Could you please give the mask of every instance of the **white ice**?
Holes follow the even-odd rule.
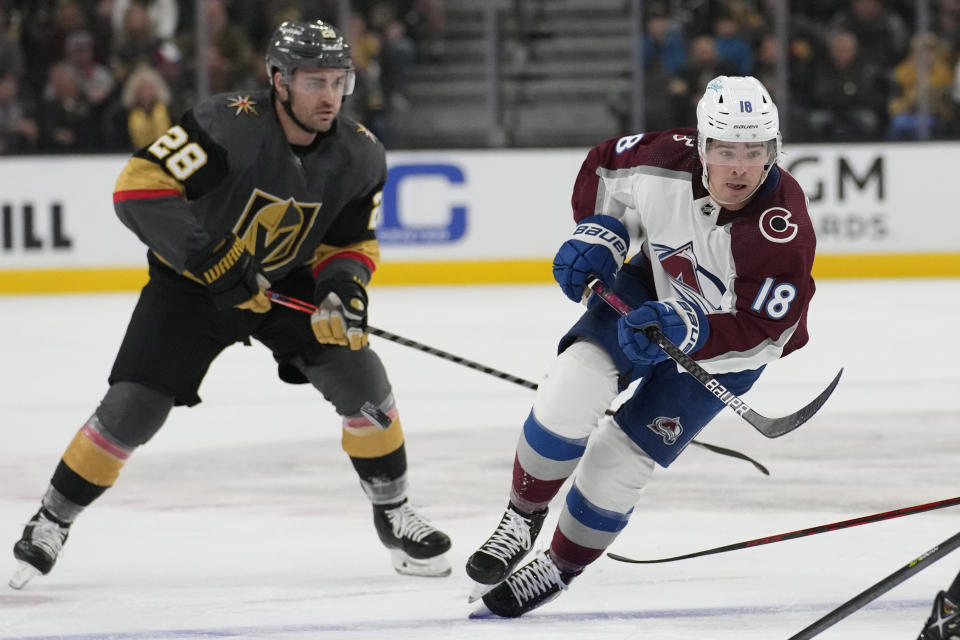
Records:
[[[955,507],[732,552],[660,565],[627,565],[602,556],[555,602],[519,620],[471,620],[464,560],[490,533],[506,504],[514,446],[534,393],[524,388],[401,345],[370,338],[390,371],[407,436],[412,502],[453,538],[453,576],[442,579],[400,577],[394,573],[372,527],[371,512],[339,443],[340,421],[316,391],[279,382],[266,348],[233,346],[215,362],[201,389],[202,405],[175,409],[163,430],[129,460],[117,484],[78,518],[57,568],[19,592],[0,586],[0,638],[124,639],[237,638],[449,639],[540,638],[766,640],[787,638],[960,530],[960,514]],[[841,366],[846,369],[837,391],[816,417],[792,434],[770,441],[728,411],[706,428],[700,440],[745,451],[771,469],[767,478],[744,462],[691,447],[670,469],[656,473],[630,523],[611,549],[627,556],[654,558],[705,549],[953,497],[960,491],[960,374],[955,364],[960,348],[960,280],[821,281],[808,318],[812,340],[805,349],[771,366],[745,399],[764,416],[787,415],[817,395]],[[12,573],[15,564],[9,549],[34,511],[63,450],[106,390],[106,377],[135,299],[135,294],[0,297],[0,540],[7,540],[0,572]],[[372,325],[537,382],[554,353],[556,340],[581,310],[550,285],[372,289]],[[946,557],[822,633],[824,640],[915,639],[937,590],[947,587],[960,568],[960,553]],[[547,546],[559,507],[554,509],[538,544]]]

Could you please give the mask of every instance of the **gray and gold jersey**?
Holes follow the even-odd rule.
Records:
[[[383,145],[365,127],[341,115],[328,132],[320,133],[309,147],[290,146],[279,123],[269,90],[245,94],[222,94],[199,103],[154,143],[135,152],[117,180],[114,197],[117,216],[163,261],[179,273],[184,273],[187,259],[212,239],[233,231],[274,282],[296,267],[309,264],[315,273],[334,260],[349,259],[368,280],[380,257],[374,230],[387,169]]]

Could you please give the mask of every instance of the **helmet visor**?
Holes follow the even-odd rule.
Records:
[[[770,163],[773,156],[771,145],[773,141],[751,142],[735,142],[710,139],[706,143],[705,160],[707,164],[715,165],[748,167],[753,166],[764,166]]]

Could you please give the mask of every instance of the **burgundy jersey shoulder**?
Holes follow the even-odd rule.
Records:
[[[781,342],[786,331],[794,327],[782,348],[781,357],[803,346],[808,340],[806,321],[808,305],[815,291],[815,284],[811,273],[816,249],[816,235],[807,208],[806,197],[801,186],[788,172],[778,167],[752,201],[740,211],[729,214],[732,256],[736,265],[737,278],[734,283],[736,313],[710,316],[711,339],[698,353],[698,359],[706,359],[722,353],[745,350],[745,345]]]
[[[733,232],[740,242],[749,248],[744,253],[758,257],[764,255],[768,269],[774,266],[771,262],[800,260],[801,264],[783,265],[784,270],[797,268],[808,273],[816,247],[816,238],[813,223],[808,212],[806,195],[797,180],[785,169],[777,167],[776,174],[771,176],[773,184],[765,184],[755,198],[742,210],[729,216],[733,223]],[[738,261],[748,259],[747,255],[738,256]]]
[[[588,153],[582,164],[574,185],[572,200],[574,217],[577,221],[596,212],[597,197],[601,170],[613,171],[643,167],[682,172],[693,172],[699,163],[696,148],[696,130],[692,128],[678,128],[668,130],[636,134],[609,139],[593,147]]]

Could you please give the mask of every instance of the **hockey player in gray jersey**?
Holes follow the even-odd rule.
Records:
[[[13,549],[19,566],[9,584],[16,589],[53,567],[76,517],[116,481],[126,459],[158,431],[174,405],[197,405],[199,385],[212,361],[229,345],[254,339],[271,349],[283,381],[313,384],[342,416],[342,444],[372,505],[375,528],[400,574],[443,576],[451,572],[444,555],[451,541],[414,511],[407,499],[404,439],[391,386],[380,359],[367,345],[367,284],[380,258],[374,230],[386,173],[385,148],[366,128],[340,114],[343,97],[352,92],[355,76],[349,47],[334,25],[320,22],[286,22],[275,31],[266,52],[270,90],[215,96],[198,104],[154,143],[136,152],[118,178],[113,198],[117,215],[148,247],[149,281],[141,293],[109,377],[110,386],[98,407],[69,443],[36,512]],[[265,289],[315,301],[319,309],[310,316],[269,303]],[[368,402],[378,407],[381,425],[369,420],[360,409]]]

